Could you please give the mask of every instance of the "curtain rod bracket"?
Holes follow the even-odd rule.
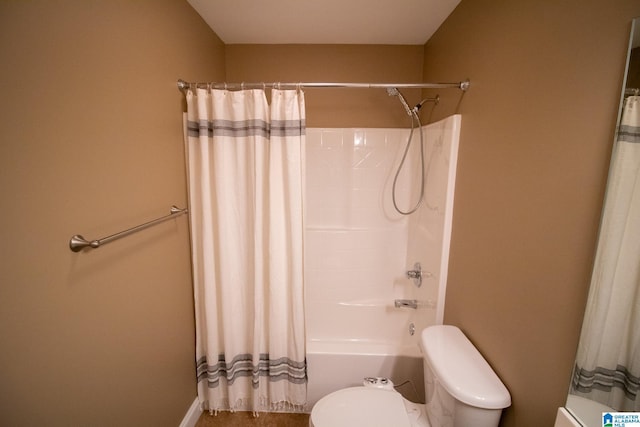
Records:
[[[189,88],[190,84],[187,82],[181,79],[180,78],[177,82],[177,86],[180,91],[183,91]]]

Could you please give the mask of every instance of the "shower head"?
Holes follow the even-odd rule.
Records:
[[[387,92],[389,96],[397,96],[404,108],[406,112],[409,116],[413,116],[414,113],[399,90],[395,87],[387,87]]]
[[[387,92],[389,96],[399,96],[400,94],[399,90],[395,87],[387,87]]]

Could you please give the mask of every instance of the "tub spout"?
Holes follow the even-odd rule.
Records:
[[[410,308],[417,309],[418,301],[416,300],[400,299],[396,299],[394,302],[395,307],[398,308]]]

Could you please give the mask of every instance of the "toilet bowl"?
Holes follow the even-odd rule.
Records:
[[[420,344],[423,353],[426,405],[411,403],[394,390],[365,387],[352,387],[336,391],[320,399],[312,409],[309,423],[311,427],[351,427],[355,426],[384,427],[497,427],[503,409],[511,405],[509,392],[486,361],[472,344],[457,327],[444,325],[428,327],[422,332]]]

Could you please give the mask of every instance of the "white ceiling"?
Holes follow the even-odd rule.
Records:
[[[429,39],[461,0],[187,0],[226,44],[383,44],[422,45]]]

